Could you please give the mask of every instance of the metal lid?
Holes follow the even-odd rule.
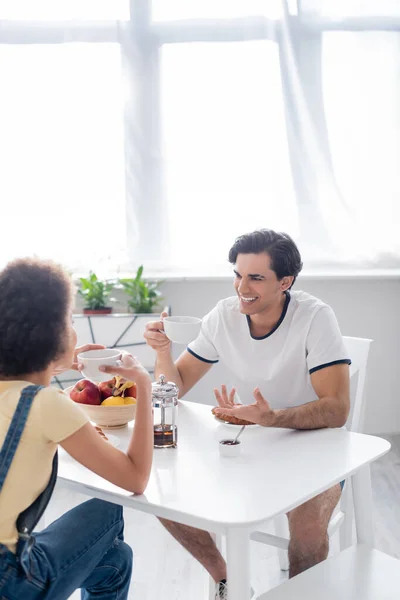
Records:
[[[153,398],[164,398],[177,397],[179,393],[179,389],[177,385],[173,382],[167,381],[165,375],[160,374],[159,380],[152,383],[152,394]]]

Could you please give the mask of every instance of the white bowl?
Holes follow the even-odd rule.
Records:
[[[81,403],[77,403],[87,415],[90,421],[103,428],[114,429],[125,427],[129,422],[135,419],[136,409],[136,404],[123,405],[119,406],[113,406],[91,405]],[[64,391],[69,397],[73,386],[65,389]]]
[[[196,339],[200,332],[202,319],[195,317],[176,316],[172,317],[166,317],[163,319],[164,331],[168,338],[173,342],[183,344],[187,344]]]
[[[99,366],[104,365],[113,366],[117,366],[121,365],[121,351],[115,348],[107,349],[103,349],[91,350],[78,354],[78,363],[84,365],[81,372],[84,378],[89,379],[94,382],[102,382],[110,380],[110,375],[99,370]]]
[[[234,444],[230,444],[227,442],[233,442],[235,439],[224,439],[219,441],[219,447],[220,455],[224,457],[238,457],[241,453],[241,441],[239,440]]]

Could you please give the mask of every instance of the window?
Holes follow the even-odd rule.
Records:
[[[218,268],[226,263],[226,254],[236,235],[262,226],[288,231],[300,244],[307,266],[349,263],[368,264],[399,265],[400,251],[396,225],[399,221],[400,165],[399,83],[400,31],[395,29],[400,10],[398,0],[287,0],[289,18],[280,0],[0,0],[0,145],[2,222],[6,222],[0,241],[0,264],[23,253],[54,257],[73,269],[108,268],[112,273],[140,263],[163,270],[191,267]],[[359,32],[339,30],[353,25]],[[379,26],[392,31],[368,31]]]
[[[162,21],[192,19],[227,18],[233,18],[253,16],[264,16],[272,18],[279,18],[282,12],[281,7],[281,0],[183,0],[152,0],[152,16],[155,21]]]
[[[74,19],[90,19],[97,20],[120,19],[127,19],[129,16],[129,0],[0,0],[0,19],[31,21],[44,21]]]
[[[301,5],[302,12],[311,14],[329,18],[347,18],[380,17],[378,16],[387,17],[400,16],[400,5],[399,0],[302,0]]]
[[[119,46],[115,44],[58,44],[54,45],[0,45],[0,78],[2,92],[0,96],[0,162],[1,166],[0,191],[3,224],[0,240],[0,256],[3,264],[15,256],[36,254],[61,260],[72,268],[83,264],[85,268],[122,247],[126,247],[122,84]]]
[[[400,32],[330,32],[323,35],[323,89],[330,147],[335,171],[339,186],[351,212],[355,215],[358,228],[365,231],[369,237],[364,244],[369,247],[370,255],[394,252],[393,240],[400,251],[398,228],[400,220],[400,112],[400,84],[398,76],[400,65]]]
[[[162,75],[161,98],[164,147],[164,161],[169,231],[170,260],[173,265],[214,264],[225,262],[227,252],[235,237],[245,231],[264,226],[296,232],[298,226],[296,205],[291,183],[279,64],[278,49],[275,43],[267,41],[224,43],[172,44],[163,46],[161,63]]]

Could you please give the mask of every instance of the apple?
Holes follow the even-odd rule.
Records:
[[[101,396],[98,388],[96,384],[91,381],[87,379],[82,379],[76,384],[70,393],[70,398],[74,401],[78,403],[92,405],[100,405],[101,401]]]
[[[113,391],[116,384],[116,381],[115,376],[113,379],[103,382],[99,383],[98,386],[99,391],[101,396],[101,399],[104,400],[109,397],[113,395]]]
[[[125,398],[130,397],[136,398],[136,383],[133,382],[131,386],[125,389],[124,393],[123,394]]]

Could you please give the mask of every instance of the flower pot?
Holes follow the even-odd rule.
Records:
[[[106,315],[112,313],[112,307],[101,307],[103,308],[96,309],[84,308],[83,310],[83,314],[88,315]]]

